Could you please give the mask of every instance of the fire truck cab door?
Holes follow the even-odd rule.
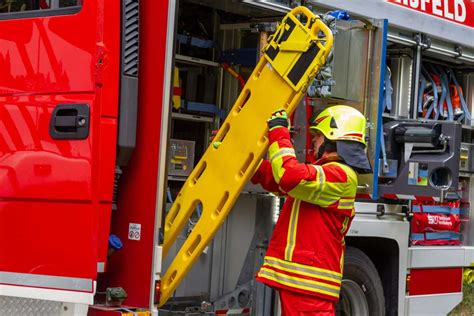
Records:
[[[88,303],[92,303],[97,273],[104,269],[112,201],[116,147],[120,44],[120,1],[65,1],[0,1],[0,295],[8,295]]]

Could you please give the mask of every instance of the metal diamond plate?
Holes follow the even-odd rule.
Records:
[[[61,302],[48,301],[44,300],[29,299],[25,298],[11,297],[0,296],[0,315],[19,316],[53,316],[60,315],[62,306]]]

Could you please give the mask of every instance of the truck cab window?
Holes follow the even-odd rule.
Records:
[[[20,12],[33,11],[38,11],[59,9],[78,6],[82,5],[82,0],[0,0],[0,14],[4,14]]]

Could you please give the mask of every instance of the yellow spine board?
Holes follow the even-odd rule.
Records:
[[[166,217],[165,221],[163,250],[165,256],[199,203],[202,203],[202,215],[161,280],[161,293],[160,306],[165,303],[213,237],[230,211],[244,186],[254,173],[268,146],[266,121],[274,111],[283,108],[291,114],[301,100],[307,88],[325,61],[332,47],[333,39],[331,31],[318,17],[305,7],[297,7],[286,16],[266,47],[262,56],[214,140],[223,143],[216,149],[211,145],[207,150],[186,181]],[[305,26],[296,18],[296,14],[303,14],[308,18]],[[318,38],[318,34],[324,34],[324,38]]]

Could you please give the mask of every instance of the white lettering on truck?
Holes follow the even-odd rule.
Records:
[[[463,0],[454,0],[455,16],[455,20],[459,22],[464,22],[466,19],[466,8],[465,4]]]
[[[449,12],[449,0],[444,0],[444,6],[445,10],[444,11],[445,17],[452,20],[453,18],[454,20],[454,14],[451,12]]]
[[[421,9],[422,11],[426,11],[426,3],[430,3],[432,1],[428,0],[421,0]]]
[[[413,7],[418,7],[419,5],[419,0],[410,0],[410,6]]]
[[[449,3],[453,0],[394,0],[391,2],[399,3],[410,8],[442,17],[446,19],[451,20],[462,23],[466,21],[467,13],[466,6],[463,0],[454,0],[454,7],[450,7]],[[429,6],[426,5],[431,3],[431,11]]]
[[[432,6],[432,10],[433,14],[441,16],[443,16],[443,13],[441,9],[440,10],[441,4],[441,0],[433,0]]]

